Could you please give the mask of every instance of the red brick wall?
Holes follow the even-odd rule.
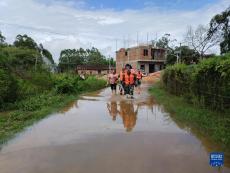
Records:
[[[126,50],[123,48],[116,52],[116,68],[117,72],[121,71],[123,64],[123,66],[128,63],[134,67],[132,68],[137,68],[137,61],[152,60],[153,60],[152,55],[152,48],[149,46],[141,46],[132,48]],[[156,55],[158,55],[158,57],[155,57],[154,60],[165,60],[165,50],[157,49],[154,50],[160,52]],[[145,49],[148,50],[148,55],[146,56],[144,56],[144,51]],[[126,53],[126,52],[128,52],[127,56]]]

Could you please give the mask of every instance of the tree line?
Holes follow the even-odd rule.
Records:
[[[85,49],[81,48],[77,49],[65,49],[61,51],[60,55],[59,62],[58,66],[61,71],[67,71],[71,70],[71,71],[75,69],[77,65],[105,65],[110,66],[108,65],[115,66],[116,63],[113,59],[113,58],[106,59],[106,58],[97,48],[93,47],[90,49]]]

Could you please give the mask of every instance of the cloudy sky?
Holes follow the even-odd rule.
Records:
[[[146,43],[148,34],[148,40],[159,38],[166,33],[170,33],[172,38],[177,39],[176,45],[181,41],[188,25],[196,26],[200,24],[207,25],[212,17],[216,14],[221,12],[227,8],[230,4],[230,0],[0,0],[0,29],[9,43],[13,42],[17,34],[26,34],[30,36],[50,50],[54,56],[55,61],[57,62],[61,50],[67,48],[80,48],[78,47],[88,48],[94,46],[100,49],[106,56],[110,55],[113,56],[117,46],[119,49],[121,47],[135,45],[137,41],[137,33],[140,42]]]

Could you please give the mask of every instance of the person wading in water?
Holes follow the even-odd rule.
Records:
[[[128,69],[125,75],[124,81],[125,85],[125,94],[127,97],[128,99],[129,95],[131,99],[135,98],[133,96],[135,83],[136,79],[136,76],[133,72],[132,74],[130,69]]]
[[[126,71],[125,73],[125,68],[121,68],[123,69],[120,71],[119,77],[118,75],[119,79],[119,88],[120,94],[121,96],[124,92],[125,83],[124,82],[125,75]]]
[[[138,90],[138,94],[140,94],[141,88],[140,89],[141,83],[141,82],[143,75],[141,71],[142,70],[138,70],[137,74],[136,75],[137,80],[136,81],[136,85]]]
[[[115,70],[113,72],[108,75],[108,82],[110,85],[112,93],[113,95],[113,93],[116,94],[116,88],[118,77]]]

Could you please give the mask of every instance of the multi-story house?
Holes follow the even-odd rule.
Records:
[[[130,64],[134,69],[140,69],[144,72],[148,74],[149,73],[155,72],[163,69],[165,65],[167,53],[166,49],[153,47],[152,45],[140,45],[140,46],[128,48],[129,49],[122,48],[118,51],[116,53],[116,69],[118,73],[126,64]]]

